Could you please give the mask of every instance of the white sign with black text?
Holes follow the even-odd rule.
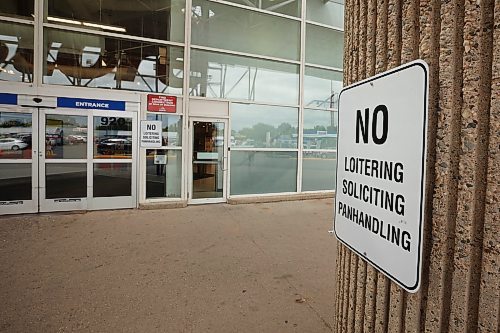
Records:
[[[423,225],[424,217],[428,88],[428,66],[423,60],[417,60],[342,89],[339,100],[336,195],[334,231],[340,241],[410,293],[419,290],[421,278]]]
[[[162,146],[162,121],[141,121],[140,145],[144,148],[158,148]]]

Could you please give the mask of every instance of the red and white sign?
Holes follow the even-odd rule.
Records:
[[[159,112],[176,113],[176,106],[177,98],[176,96],[156,95],[149,94],[147,97],[147,111],[155,112]]]

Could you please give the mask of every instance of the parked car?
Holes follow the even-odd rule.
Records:
[[[111,138],[109,139],[105,139],[101,141],[97,144],[97,153],[105,155],[112,155],[131,154],[132,150],[132,144],[131,140],[127,139],[119,138]]]
[[[19,139],[15,138],[1,138],[0,141],[0,150],[12,150],[16,151],[28,147],[28,144]]]

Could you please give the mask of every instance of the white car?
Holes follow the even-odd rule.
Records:
[[[28,144],[19,139],[13,138],[0,138],[0,150],[11,150],[18,151],[16,150],[27,148]]]

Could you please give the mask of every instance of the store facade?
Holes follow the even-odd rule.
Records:
[[[4,0],[0,5],[0,214],[54,211],[130,208],[166,204],[212,203],[253,197],[331,194],[335,183],[337,98],[342,86],[343,18],[343,1],[299,0],[292,1],[134,0],[66,1],[44,0]],[[144,120],[161,123],[161,142],[154,145],[141,144],[141,124]]]

